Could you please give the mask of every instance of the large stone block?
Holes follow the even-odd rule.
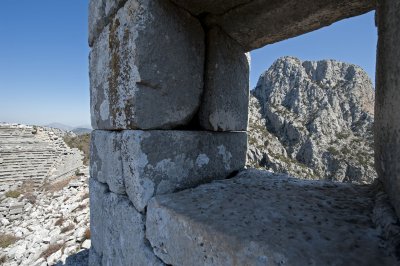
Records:
[[[205,184],[193,189],[171,194],[155,196],[148,204],[146,222],[146,236],[149,240],[156,255],[168,265],[345,265],[398,265],[397,260],[386,253],[385,245],[389,244],[383,240],[371,219],[374,200],[371,196],[371,187],[359,186],[350,184],[300,180],[280,174],[275,174],[265,171],[250,170],[241,172],[237,177]]]
[[[90,178],[90,210],[91,232],[91,241],[92,245],[90,254],[89,265],[93,266],[104,265],[164,265],[154,254],[145,237],[145,231],[144,216],[135,209],[127,197],[115,194],[109,191],[107,186]]]
[[[377,11],[378,33],[377,68],[376,82],[375,121],[375,127],[374,131],[375,139],[375,165],[379,177],[383,182],[398,216],[400,218],[400,117],[400,47],[400,1],[380,0]]]
[[[91,114],[93,128],[114,130],[121,129],[167,129],[186,124],[191,120],[199,108],[201,95],[203,91],[204,49],[204,31],[198,20],[185,11],[167,1],[129,0],[125,4],[110,21],[95,41],[90,56]]]
[[[212,13],[205,17],[205,25],[219,25],[225,32],[239,43],[248,51],[262,47],[266,45],[290,38],[330,25],[335,22],[347,18],[363,14],[374,9],[376,5],[376,0],[282,0],[278,1],[264,0],[254,0],[250,1],[246,1],[234,6],[225,12],[217,14]],[[207,11],[215,8],[210,6],[208,1],[188,0],[182,6],[189,6],[193,6],[197,11],[203,9],[203,14],[207,14]],[[183,0],[173,0],[177,2],[183,2]],[[233,2],[227,0],[217,2]]]
[[[123,131],[122,143],[123,172],[127,194],[137,209],[142,212],[151,197],[156,194],[163,194],[194,187],[199,184],[228,177],[231,173],[240,170],[245,166],[247,142],[247,132],[218,133],[187,131]]]
[[[90,176],[100,182],[107,183],[111,191],[118,194],[125,194],[125,188],[122,170],[121,143],[121,134],[118,132],[94,130],[91,135],[91,148],[90,171]]]
[[[89,5],[89,45],[92,46],[95,40],[101,32],[118,10],[118,9],[122,7],[126,0],[90,0]]]
[[[243,48],[235,41],[228,36],[217,27],[215,27],[207,32],[207,55],[205,84],[203,98],[200,108],[199,115],[199,121],[202,128],[215,131],[242,131],[247,129],[248,117],[249,91],[249,63]]]

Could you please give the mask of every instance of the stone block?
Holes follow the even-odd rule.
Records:
[[[239,132],[220,133],[188,131],[123,131],[122,144],[123,172],[127,194],[134,205],[139,211],[143,211],[151,197],[156,194],[163,194],[194,187],[202,183],[217,179],[224,179],[234,172],[244,168],[246,159],[247,141],[247,132]]]
[[[100,182],[107,183],[111,191],[118,194],[125,194],[125,187],[123,177],[122,168],[121,145],[121,134],[117,132],[94,130],[91,135],[91,149],[90,172],[90,176]]]
[[[234,8],[245,4],[249,2],[249,0],[204,0],[200,1],[196,0],[171,0],[173,2],[189,11],[193,14],[197,16],[203,14],[213,14],[215,15],[222,14]]]
[[[396,211],[398,217],[400,217],[400,112],[399,104],[400,100],[400,51],[399,47],[400,39],[400,1],[393,1],[383,0],[379,2],[377,11],[378,35],[377,64],[376,87],[374,142],[375,144],[375,165],[379,179],[383,182],[392,204]]]
[[[241,3],[222,13],[207,15],[204,20],[206,25],[218,25],[230,36],[243,46],[248,51],[263,47],[268,44],[274,43],[328,26],[337,21],[347,18],[360,15],[373,10],[376,6],[377,1],[373,0],[284,0],[277,1],[265,0],[254,0]],[[184,3],[183,6],[191,6],[195,1],[197,5],[192,5],[198,10],[203,9],[207,13],[204,9],[209,9],[209,1],[203,1],[191,0]],[[232,2],[234,1],[222,0],[220,2]],[[173,0],[179,2],[183,2],[183,0]]]
[[[91,228],[91,247],[89,265],[155,265],[163,265],[159,259],[154,255],[151,248],[147,243],[145,237],[145,231],[144,216],[135,209],[127,197],[113,193],[108,190],[107,186],[90,178],[89,184],[90,186],[90,206],[91,210],[90,214]]]
[[[89,45],[92,46],[95,40],[104,28],[110,21],[117,11],[122,7],[126,0],[90,0],[89,5]]]
[[[193,189],[171,194],[155,196],[149,203],[147,208],[146,233],[156,255],[168,265],[344,265],[398,265],[397,260],[386,253],[386,248],[389,243],[383,240],[371,219],[374,202],[370,192],[375,188],[350,184],[300,180],[281,174],[275,174],[265,171],[248,170],[242,172],[236,177],[203,185]]]
[[[185,11],[167,1],[129,0],[117,13],[94,42],[90,57],[91,116],[93,128],[114,130],[125,129],[168,129],[187,124],[193,118],[199,107],[203,88],[204,56],[204,31],[198,20]]]
[[[244,131],[247,129],[248,117],[249,91],[249,63],[243,48],[237,43],[217,27],[214,27],[207,32],[207,55],[205,84],[203,98],[200,108],[199,115],[199,120],[201,127],[207,130],[220,131]]]

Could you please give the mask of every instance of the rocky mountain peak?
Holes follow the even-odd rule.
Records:
[[[265,145],[265,141],[260,142],[266,151],[262,157],[271,157],[271,154],[279,154],[296,162],[308,169],[303,175],[309,176],[311,171],[317,177],[341,181],[362,182],[369,182],[375,178],[375,174],[372,164],[372,134],[374,102],[374,89],[370,79],[363,69],[355,65],[332,60],[310,61],[302,61],[294,57],[282,57],[275,61],[269,69],[262,74],[252,94],[259,106],[259,111],[255,111],[255,107],[250,108],[250,128],[254,127],[254,123],[260,123],[260,119],[254,118],[261,115],[265,121],[264,125],[259,124],[258,128],[263,125],[270,135],[276,137],[284,152],[273,151],[268,154],[269,145]],[[358,145],[355,150],[348,151],[352,146],[359,142],[363,142],[363,149]],[[264,164],[268,167],[268,158],[264,158]]]

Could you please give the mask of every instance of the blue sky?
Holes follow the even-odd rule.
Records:
[[[88,61],[89,49],[87,43],[87,12],[88,0],[2,0],[0,12],[0,122],[14,122],[32,124],[46,124],[52,122],[58,122],[73,126],[90,125],[89,100]],[[286,55],[296,56],[303,60],[314,60],[330,58],[357,64],[364,68],[370,76],[374,79],[375,63],[375,54],[377,34],[373,19],[374,14],[372,12],[362,16],[345,20],[323,29],[311,33],[262,48],[252,52],[251,87],[256,85],[259,75],[263,72],[279,57]]]

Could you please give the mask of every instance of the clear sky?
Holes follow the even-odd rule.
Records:
[[[73,126],[90,125],[88,66],[87,23],[88,0],[1,0],[0,19],[0,122],[14,122],[32,124],[46,124],[52,122],[58,122]],[[375,55],[377,34],[373,19],[374,12],[362,16],[345,20],[323,29],[311,33],[262,48],[252,52],[251,87],[256,85],[259,75],[263,72],[279,57],[287,55],[295,56],[303,60],[314,60],[330,58],[361,65],[373,79],[375,68]]]

